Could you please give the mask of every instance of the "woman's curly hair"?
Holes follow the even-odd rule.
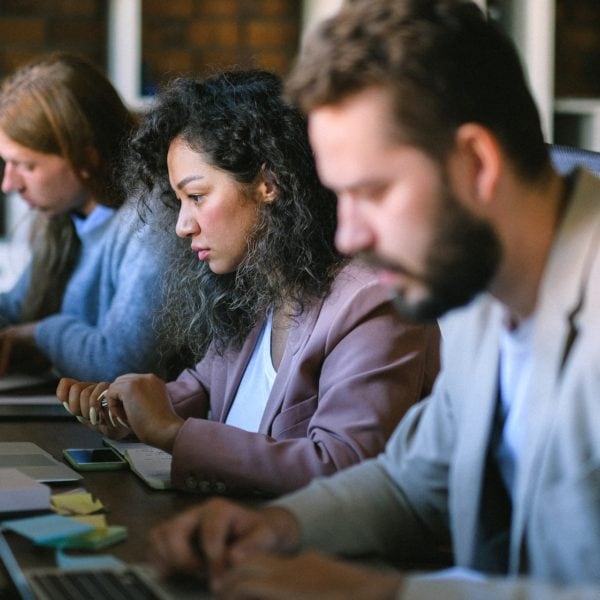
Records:
[[[190,251],[189,242],[179,243],[169,242],[173,257],[160,324],[164,344],[174,356],[200,358],[211,343],[220,355],[229,347],[239,348],[257,322],[269,309],[292,305],[294,316],[301,314],[311,302],[325,295],[343,260],[334,247],[336,197],[320,183],[308,140],[306,122],[302,114],[283,100],[281,80],[275,75],[266,71],[250,70],[225,72],[213,75],[204,80],[176,79],[159,95],[157,103],[146,116],[131,144],[130,178],[142,184],[143,192],[158,191],[168,211],[146,204],[146,218],[150,214],[173,227],[178,204],[169,185],[166,157],[170,144],[176,137],[201,154],[210,164],[230,174],[251,202],[253,185],[262,177],[277,191],[274,202],[260,203],[258,223],[248,241],[248,252],[234,274],[216,275]],[[158,195],[142,193],[143,198],[152,198]]]

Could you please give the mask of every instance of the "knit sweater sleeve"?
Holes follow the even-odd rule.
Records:
[[[88,242],[89,248],[85,249],[76,275],[72,279],[65,294],[62,311],[41,321],[35,330],[36,343],[47,355],[60,374],[88,381],[111,380],[124,373],[153,371],[156,367],[156,353],[153,318],[159,299],[159,287],[164,264],[152,241],[148,228],[133,225],[120,211],[113,219],[117,220],[94,244]]]
[[[21,275],[11,290],[0,294],[0,328],[19,323],[20,319],[22,303],[29,285],[31,273],[31,265],[29,265]]]

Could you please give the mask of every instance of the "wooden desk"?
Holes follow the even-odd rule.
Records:
[[[145,560],[147,547],[146,536],[148,530],[183,509],[200,501],[200,497],[182,492],[158,490],[151,489],[129,470],[83,473],[84,479],[77,484],[52,486],[53,492],[66,491],[75,487],[83,487],[105,505],[108,524],[128,526],[128,536],[125,540],[100,552],[112,554],[126,562],[141,562]],[[74,420],[0,420],[0,441],[29,441],[37,444],[56,458],[62,461],[62,449],[69,447],[96,447],[102,444],[100,435]],[[48,566],[54,564],[54,551],[36,547],[28,540],[7,532],[7,536],[21,566]],[[6,586],[5,574],[0,567],[0,597],[4,598],[2,591]]]

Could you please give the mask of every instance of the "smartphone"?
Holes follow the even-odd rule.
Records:
[[[63,450],[63,454],[67,461],[77,470],[84,471],[116,470],[125,468],[129,465],[124,458],[112,448],[105,447],[101,448],[81,448],[75,449],[71,448]]]

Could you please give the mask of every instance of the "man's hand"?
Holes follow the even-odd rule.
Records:
[[[209,574],[214,586],[231,566],[245,561],[257,552],[269,551],[287,553],[296,551],[299,545],[300,533],[297,521],[287,510],[277,507],[270,507],[258,510],[248,508],[223,499],[212,499],[180,514],[152,530],[150,534],[151,549],[150,558],[162,573],[167,574],[178,572],[202,573]]]
[[[311,600],[315,598],[322,600],[392,600],[398,597],[403,578],[399,573],[390,571],[380,571],[337,560],[315,553],[308,553],[293,557],[279,557],[271,555],[258,555],[237,565],[214,583],[214,588],[221,598],[229,600]]]

